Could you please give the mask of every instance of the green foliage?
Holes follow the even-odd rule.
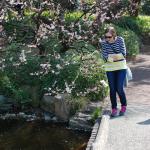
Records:
[[[149,35],[150,31],[150,16],[145,16],[141,15],[143,16],[138,16],[136,20],[137,23],[139,27],[140,31],[142,35]]]
[[[86,0],[86,3],[91,5],[95,3],[97,1],[93,0]]]
[[[100,118],[102,111],[102,109],[101,108],[97,108],[93,111],[92,116],[92,121],[95,122],[96,118],[97,120],[99,116]]]
[[[78,53],[76,50],[76,52],[72,50],[68,51],[64,56],[62,55],[58,62],[58,60],[51,61],[51,67],[54,72],[54,73],[50,72],[42,77],[42,82],[43,80],[42,86],[46,88],[44,89],[49,89],[50,87],[50,93],[55,95],[55,94],[60,92],[63,93],[68,92],[72,94],[74,96],[85,96],[89,98],[91,100],[100,100],[104,98],[106,96],[107,90],[100,82],[102,80],[106,80],[105,73],[102,67],[103,62],[99,59],[99,54],[96,52],[92,54],[89,50],[89,54],[85,54],[86,49],[82,49],[82,53],[83,52],[81,56],[80,46],[75,48],[79,49]],[[59,66],[62,68],[60,69],[55,66]],[[53,59],[48,59],[51,60]]]
[[[2,73],[0,73],[0,92],[1,96],[2,94],[11,96],[12,94],[13,96],[13,90],[14,92],[12,85],[12,84],[7,76]]]
[[[9,36],[13,38],[11,40],[16,42],[25,43],[31,43],[29,42],[34,41],[35,35],[35,25],[32,21],[30,16],[28,17],[27,15],[25,18],[21,20],[17,20],[16,18],[12,19],[12,18],[6,22],[5,21],[4,27],[7,35],[9,38]]]
[[[27,93],[18,87],[16,87],[14,83],[9,79],[7,75],[6,75],[2,72],[0,72],[0,94],[3,95],[4,95],[11,98],[16,102],[19,104],[21,104],[23,106],[30,102],[30,100],[28,94],[29,93]]]
[[[83,12],[79,11],[73,11],[75,12],[70,12],[65,14],[65,21],[70,23],[76,20],[82,16]]]
[[[41,57],[31,53],[29,55],[28,52],[23,45],[19,43],[13,43],[9,45],[9,46],[5,48],[6,52],[4,59],[5,59],[5,66],[4,71],[10,79],[14,82],[17,87],[21,87],[22,85],[37,86],[39,87],[38,92],[41,98],[44,93],[48,93],[52,95],[56,95],[59,93],[68,93],[75,97],[86,97],[91,100],[102,100],[107,94],[108,88],[106,88],[104,84],[100,82],[106,80],[105,73],[102,66],[104,62],[100,59],[98,50],[96,51],[95,47],[88,43],[84,41],[77,41],[72,44],[72,48],[65,53],[60,53],[61,45],[58,39],[57,35],[47,38],[41,42],[46,50],[46,55],[41,58]],[[19,90],[16,94],[17,99],[19,99],[20,95],[23,97],[23,93]],[[24,50],[25,57],[24,60],[21,59],[22,51]],[[31,98],[30,93],[28,93],[29,97]]]
[[[123,17],[118,20],[112,23],[116,24],[115,25],[125,29],[129,29],[136,32],[138,35],[140,33],[140,29],[139,29],[138,25],[135,20],[137,20],[133,17],[127,16],[125,16]]]
[[[87,103],[89,102],[86,97],[78,96],[79,97],[74,97],[70,96],[68,100],[68,103],[71,107],[70,112],[71,115],[74,115],[77,111],[82,110],[85,106],[86,108]]]
[[[63,93],[67,92],[66,89],[74,96],[77,96],[82,95],[86,96],[91,100],[99,100],[106,96],[107,90],[107,88],[104,88],[103,84],[100,83],[101,80],[106,80],[105,73],[102,67],[103,63],[103,62],[99,57],[99,52],[96,52],[96,51],[95,47],[90,44],[86,42],[81,40],[77,41],[72,44],[72,49],[71,49],[64,54],[60,54],[60,50],[61,46],[58,40],[57,41],[57,36],[56,36],[52,38],[49,38],[42,43],[47,51],[48,55],[44,58],[48,61],[46,62],[51,65],[51,71],[49,70],[47,74],[44,74],[41,78],[41,84],[44,90],[45,89],[51,89],[49,92],[53,95],[60,92]]]
[[[30,77],[30,73],[35,73],[38,69],[39,71],[40,61],[39,57],[34,57],[30,56],[26,58],[28,59],[22,60],[21,54],[23,49],[25,52],[23,45],[19,43],[12,43],[5,48],[6,54],[4,55],[5,63],[5,72],[7,73],[8,77],[15,81],[15,83],[19,85],[26,84],[33,84],[38,83],[38,78],[31,76]]]
[[[46,17],[47,18],[54,18],[55,16],[55,15],[54,11],[43,11],[41,15],[42,16]]]
[[[146,15],[150,15],[150,0],[143,0],[142,11],[142,13]]]
[[[129,30],[125,30],[122,28],[118,28],[116,27],[118,35],[122,36],[124,38],[126,46],[127,51],[127,55],[130,56],[137,56],[135,55],[139,54],[139,43],[140,41],[138,37],[133,31]]]
[[[54,33],[54,34],[48,37],[46,38],[48,39],[42,39],[40,42],[40,43],[43,47],[47,55],[48,53],[48,55],[51,54],[49,55],[53,54],[52,55],[56,52],[56,53],[60,53],[60,51],[62,47],[61,43],[60,42],[58,37],[58,33]]]
[[[150,32],[150,17],[148,16],[139,16],[135,18],[133,17],[127,16],[125,16],[121,18],[117,21],[113,22],[114,24],[123,28],[127,30],[129,29],[133,31],[139,36],[147,34]]]

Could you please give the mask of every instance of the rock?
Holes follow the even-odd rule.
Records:
[[[22,85],[21,88],[22,90],[28,93],[29,93],[29,95],[31,98],[31,103],[33,107],[38,107],[40,103],[39,89],[39,88],[40,87],[36,86]]]
[[[22,118],[26,118],[26,114],[23,112],[19,112],[17,116]]]
[[[0,113],[6,113],[12,111],[12,106],[14,102],[12,101],[14,100],[11,100],[8,98],[2,95],[0,95]]]
[[[97,108],[101,108],[102,106],[102,102],[91,102],[81,111],[76,113],[69,121],[69,127],[75,129],[90,131],[92,130],[93,124],[92,114],[95,110]]]
[[[65,99],[57,99],[55,102],[55,114],[60,120],[64,121],[68,121],[69,119],[70,114],[70,110],[68,106],[65,101]]]
[[[41,108],[45,111],[52,113],[55,113],[55,103],[54,103],[56,100],[56,98],[52,96],[48,95],[44,95],[44,96],[41,103]]]
[[[82,130],[91,131],[93,126],[93,123],[91,121],[91,115],[89,114],[85,114],[80,112],[78,113],[70,119],[69,124],[70,128]]]
[[[5,115],[1,115],[1,117],[0,118],[4,120],[7,119],[15,119],[16,118],[16,114],[12,114],[6,113]]]
[[[0,104],[5,102],[6,98],[5,96],[1,95],[0,96]]]
[[[45,94],[42,101],[41,106],[42,109],[49,112],[54,114],[58,119],[59,120],[62,122],[63,120],[63,122],[67,122],[69,120],[70,114],[70,106],[67,101],[67,95],[61,94],[58,95],[54,97],[49,95]]]
[[[90,102],[87,106],[83,111],[88,113],[92,113],[96,108],[101,108],[103,104],[103,102],[101,101],[97,101],[99,102]]]
[[[53,117],[52,120],[54,122],[58,122],[58,118],[57,117]]]
[[[46,121],[52,121],[52,119],[54,115],[52,115],[52,114],[48,112],[44,112],[43,114],[45,122]]]

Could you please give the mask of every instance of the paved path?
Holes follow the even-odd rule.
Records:
[[[108,138],[105,146],[105,150],[150,150],[150,53],[145,53],[147,54],[142,53],[144,54],[140,54],[135,62],[129,64],[132,70],[134,79],[130,82],[128,87],[126,91],[128,102],[127,112],[125,116],[119,117],[114,118],[109,120],[109,125]],[[120,103],[118,103],[119,105],[118,106],[120,107]]]

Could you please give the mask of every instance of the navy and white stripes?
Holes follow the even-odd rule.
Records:
[[[117,38],[114,43],[109,43],[105,40],[103,40],[100,42],[102,47],[102,56],[105,61],[107,61],[109,53],[110,54],[115,54],[122,53],[125,58],[126,54],[126,48],[125,43],[123,38],[119,36],[117,36]]]

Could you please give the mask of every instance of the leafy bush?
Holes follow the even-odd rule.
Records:
[[[138,37],[133,31],[129,30],[125,30],[122,28],[118,28],[116,27],[118,34],[119,35],[123,37],[125,41],[127,51],[127,55],[130,56],[137,56],[135,55],[139,54],[139,43],[140,41]]]
[[[121,18],[117,21],[113,22],[114,24],[127,30],[131,30],[135,32],[138,36],[144,35],[150,33],[150,17],[148,16],[139,16],[135,18],[133,17],[127,16],[125,16]]]
[[[88,101],[86,97],[81,96],[75,97],[70,96],[68,99],[68,103],[71,107],[70,111],[70,115],[74,115],[76,112],[80,110],[80,111],[85,108],[89,101]]]
[[[142,14],[143,13],[146,15],[150,15],[150,0],[143,0],[142,10]]]
[[[27,16],[22,20],[21,21],[16,19],[15,17],[15,19],[11,19],[6,22],[5,22],[4,26],[7,36],[12,38],[11,41],[19,42],[24,43],[31,43],[29,42],[34,41],[35,36],[35,32],[34,27],[35,29],[35,25],[32,21],[30,17]]]
[[[99,52],[95,48],[95,47],[90,44],[86,42],[81,40],[77,41],[72,44],[72,48],[65,53],[60,53],[61,43],[60,45],[59,41],[56,36],[50,37],[46,40],[42,42],[45,47],[46,51],[46,55],[42,58],[40,56],[29,54],[28,53],[21,44],[17,43],[13,43],[6,47],[6,54],[4,58],[5,60],[3,63],[5,64],[3,70],[12,81],[19,87],[23,86],[21,85],[38,86],[39,88],[38,95],[40,92],[40,98],[44,93],[48,93],[54,96],[60,93],[69,93],[74,97],[78,97],[82,96],[86,97],[91,100],[102,100],[107,94],[108,88],[106,82],[105,84],[106,78],[105,73],[102,66],[104,62],[100,59]],[[21,56],[23,51],[25,56]]]
[[[93,111],[92,116],[92,120],[94,123],[97,118],[98,120],[98,116],[99,118],[102,112],[102,109],[101,108],[97,108]]]
[[[150,37],[150,16],[138,16],[136,20],[137,23],[139,27],[140,31],[142,35],[149,35]]]
[[[0,93],[1,95],[5,95],[12,96],[13,94],[14,89],[13,88],[12,84],[7,76],[1,73],[0,74]]]
[[[26,53],[22,44],[18,43],[12,43],[5,48],[5,52],[6,52],[3,58],[4,58],[5,61],[2,63],[5,63],[5,67],[3,68],[8,77],[14,81],[15,81],[15,83],[19,85],[31,83],[32,84],[34,84],[35,80],[37,80],[37,78],[34,79],[33,77],[29,75],[31,73],[39,69],[40,62],[38,58],[39,57],[33,57],[31,56],[26,59],[25,53]]]
[[[65,21],[69,23],[70,23],[76,20],[82,16],[83,12],[79,11],[75,11],[75,12],[66,13],[65,16]]]
[[[102,61],[99,57],[99,53],[95,51],[95,48],[91,45],[83,41],[79,41],[81,42],[75,42],[72,47],[74,47],[76,50],[71,49],[64,54],[60,55],[60,54],[51,55],[47,56],[49,61],[49,63],[51,66],[51,71],[42,77],[42,86],[50,93],[48,94],[54,95],[58,93],[64,93],[66,92],[71,94],[74,96],[86,96],[91,100],[97,100],[101,99],[106,96],[107,90],[107,89],[101,81],[106,79],[104,71],[102,67],[103,62]],[[57,58],[59,55],[59,59]]]
[[[16,87],[14,83],[8,78],[8,76],[1,72],[0,73],[0,94],[3,95],[4,95],[11,98],[16,102],[19,104],[21,104],[23,106],[30,102],[30,100],[28,94],[29,93],[27,93],[18,87]]]

